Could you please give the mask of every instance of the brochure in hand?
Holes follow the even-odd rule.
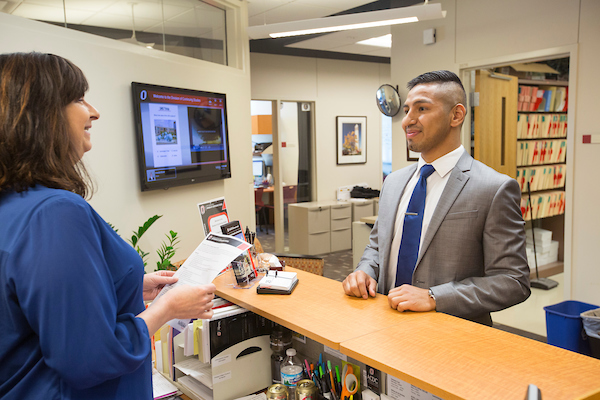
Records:
[[[275,271],[269,271],[260,281],[257,287],[257,293],[262,294],[291,294],[295,287],[297,286],[298,282],[297,274],[295,272]]]

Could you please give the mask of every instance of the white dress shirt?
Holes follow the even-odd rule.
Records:
[[[419,255],[420,253],[424,238],[433,214],[436,208],[442,193],[450,177],[450,173],[457,163],[465,151],[462,145],[449,153],[437,159],[431,163],[435,170],[427,179],[427,189],[423,219],[423,223],[419,247]],[[389,263],[387,270],[388,281],[390,285],[389,290],[395,287],[398,254],[402,237],[404,218],[411,197],[420,175],[420,170],[422,166],[426,164],[422,157],[419,157],[417,170],[408,183],[402,195],[397,212],[396,217],[393,238],[390,251]]]

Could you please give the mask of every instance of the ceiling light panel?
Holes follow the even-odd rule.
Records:
[[[435,4],[429,4],[384,10],[374,11],[322,18],[310,19],[266,25],[252,26],[248,28],[248,34],[251,39],[258,39],[272,37],[280,37],[323,32],[333,32],[345,29],[360,29],[375,26],[384,26],[414,21],[418,21],[441,18],[445,17],[445,12],[441,10],[441,4],[437,3]]]

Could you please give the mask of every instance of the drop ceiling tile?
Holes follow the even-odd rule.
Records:
[[[121,15],[105,13],[98,13],[85,20],[86,25],[94,26],[111,28],[115,29],[132,30],[133,26],[131,15]],[[135,19],[135,31],[141,31],[157,24],[157,20],[149,20],[141,19],[136,16]]]
[[[65,3],[67,11],[71,10],[75,10],[96,12],[100,12],[102,11],[111,5],[118,2],[118,0],[65,0]],[[30,0],[33,1],[41,1],[39,0]],[[62,0],[60,1],[62,4]]]
[[[331,9],[320,6],[299,3],[293,3],[277,8],[273,8],[261,13],[249,16],[249,26],[293,21],[307,19],[320,18],[331,14]]]
[[[62,4],[58,8],[47,3],[49,5],[39,5],[24,3],[14,10],[12,14],[18,16],[30,19],[53,22],[64,23],[65,15]],[[67,22],[75,24],[79,24],[84,20],[94,14],[91,12],[77,11],[72,10],[67,12]]]
[[[317,5],[333,9],[337,12],[343,11],[367,4],[373,2],[373,0],[328,0],[325,2],[318,0],[300,0],[303,4],[312,5]]]
[[[179,25],[190,27],[207,27],[211,28],[223,26],[225,23],[224,13],[220,10],[212,8],[214,9],[190,9],[176,16],[166,19],[170,26]]]

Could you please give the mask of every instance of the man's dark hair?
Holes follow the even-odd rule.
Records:
[[[466,100],[466,93],[461,81],[459,77],[454,73],[450,71],[444,70],[439,70],[425,73],[418,76],[409,81],[407,85],[408,91],[412,90],[415,86],[423,84],[429,84],[433,83],[442,84],[455,84],[459,86],[461,93],[459,94],[460,100],[458,100],[463,106],[467,107]]]
[[[444,70],[439,70],[425,73],[420,75],[408,82],[407,87],[409,91],[419,84],[438,83],[444,83],[455,82],[464,90],[462,83],[458,76],[454,73],[450,71]]]

